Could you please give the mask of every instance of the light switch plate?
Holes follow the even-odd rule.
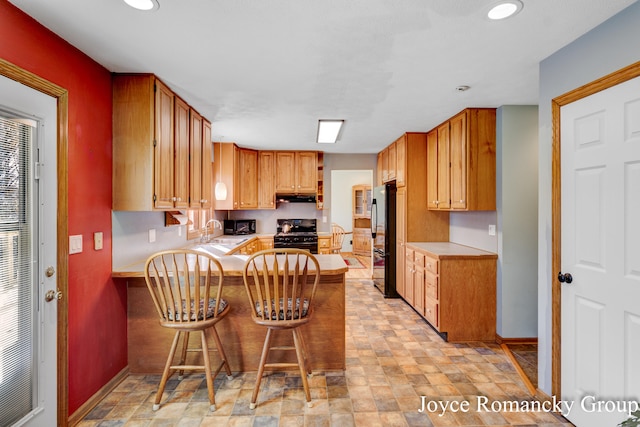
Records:
[[[149,229],[148,232],[148,237],[149,243],[154,243],[156,240],[156,229]]]
[[[82,251],[82,235],[71,235],[73,236],[69,236],[69,254],[74,254],[83,252]]]
[[[491,236],[495,236],[496,234],[496,226],[494,225],[489,225],[488,228],[488,234]]]

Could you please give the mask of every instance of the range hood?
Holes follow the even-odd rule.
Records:
[[[312,195],[292,194],[276,194],[276,203],[316,203],[316,196],[311,194]]]

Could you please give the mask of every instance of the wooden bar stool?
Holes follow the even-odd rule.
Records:
[[[307,403],[311,408],[311,399],[307,375],[312,376],[306,347],[300,327],[310,321],[313,311],[313,300],[320,277],[320,268],[317,260],[310,252],[299,249],[268,249],[253,254],[247,261],[244,268],[243,276],[251,310],[252,319],[256,324],[266,327],[267,331],[259,364],[256,382],[250,405],[251,410],[255,408],[264,368],[276,368],[299,367]],[[295,350],[297,363],[277,362],[267,363],[270,350]],[[292,332],[294,346],[272,346],[273,331],[288,330]]]
[[[221,370],[225,367],[228,380],[233,378],[220,338],[214,326],[226,316],[230,308],[228,304],[222,297],[224,272],[218,260],[206,253],[194,250],[162,250],[148,258],[145,267],[145,281],[159,316],[160,326],[176,331],[174,337],[153,406],[154,411],[159,409],[163,392],[169,377],[177,371],[180,380],[185,370],[205,370],[211,412],[215,410],[215,401],[213,380]],[[186,360],[188,351],[202,353],[202,365],[187,364]],[[199,332],[201,336],[199,348],[189,348],[188,344],[190,332]],[[217,351],[221,362],[212,374],[209,350]],[[181,335],[183,340],[179,363],[174,364],[174,358]],[[209,338],[214,340],[215,348],[209,348]]]

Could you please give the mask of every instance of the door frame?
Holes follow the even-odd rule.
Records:
[[[67,383],[68,369],[67,337],[68,311],[68,171],[68,91],[63,88],[9,62],[0,58],[0,75],[4,76],[17,82],[57,99],[57,227],[57,258],[56,256],[57,286],[63,297],[57,302],[57,411],[57,426],[66,426],[68,422],[68,387]]]
[[[552,270],[551,277],[552,303],[552,355],[551,389],[552,395],[560,397],[561,393],[561,284],[556,277],[561,268],[561,139],[560,135],[561,107],[616,85],[640,76],[640,61],[639,61],[557,97],[552,100],[552,238],[551,245],[552,249],[551,260]]]

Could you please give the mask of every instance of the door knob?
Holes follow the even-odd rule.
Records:
[[[572,281],[573,279],[571,274],[570,273],[566,273],[564,274],[560,272],[558,274],[558,281],[562,283],[566,283],[568,284],[572,283]]]
[[[50,290],[46,292],[45,296],[45,300],[46,302],[50,302],[54,300],[61,300],[62,296],[62,293],[59,291]]]

